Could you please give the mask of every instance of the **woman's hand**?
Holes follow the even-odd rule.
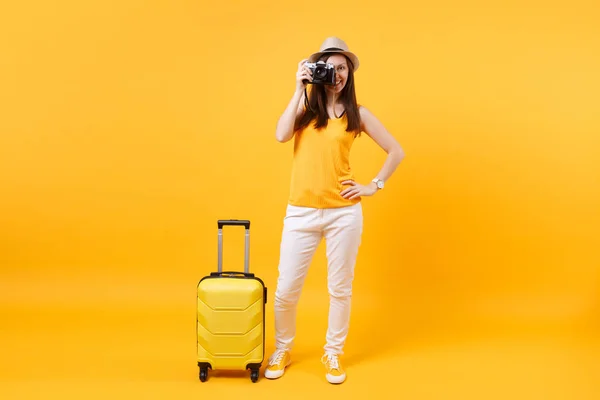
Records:
[[[373,182],[368,185],[362,185],[357,183],[352,180],[347,180],[342,182],[343,185],[349,185],[351,186],[341,191],[342,197],[348,199],[353,199],[358,198],[362,196],[370,196],[374,195],[377,191],[376,185]]]
[[[305,80],[312,81],[312,71],[305,66],[305,63],[309,60],[305,59],[298,64],[298,70],[296,76],[296,89],[303,92],[306,87],[307,83],[304,82]]]

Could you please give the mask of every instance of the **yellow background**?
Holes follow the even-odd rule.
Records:
[[[197,398],[203,396],[274,398],[285,392],[289,396],[430,399],[597,399],[600,395],[600,231],[600,6],[595,1],[525,2],[394,2],[161,1],[6,1],[0,8],[0,286],[1,339],[0,388],[4,398]],[[301,299],[295,362],[282,381],[251,383],[248,374],[211,373],[208,383],[200,384],[195,363],[195,290],[197,281],[216,268],[216,219],[245,217],[252,221],[251,268],[269,287],[267,310],[267,357],[273,347],[273,306],[281,226],[287,198],[292,145],[275,142],[274,125],[292,95],[297,63],[317,49],[325,36],[341,36],[362,60],[356,79],[358,101],[368,107],[400,142],[407,156],[382,193],[364,199],[365,231],[357,266],[351,329],[344,359],[349,380],[339,388],[327,384],[319,361],[328,317],[324,247],[319,248]],[[386,155],[365,135],[354,144],[351,162],[360,182],[367,183],[381,167]],[[242,267],[243,231],[225,229],[225,260],[227,269]]]

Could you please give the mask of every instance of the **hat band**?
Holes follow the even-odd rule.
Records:
[[[336,50],[339,51],[346,51],[340,48],[334,47],[329,47],[331,48],[327,48],[323,50],[324,52]]]

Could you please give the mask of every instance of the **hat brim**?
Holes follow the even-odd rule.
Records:
[[[309,58],[309,62],[316,62],[322,55],[327,54],[342,54],[346,56],[352,62],[354,71],[358,70],[359,64],[359,59],[354,53],[347,51],[334,49],[330,50],[326,50],[312,54]]]

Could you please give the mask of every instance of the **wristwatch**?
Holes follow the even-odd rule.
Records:
[[[383,189],[384,187],[384,181],[378,178],[376,178],[372,180],[376,185],[378,189]]]

